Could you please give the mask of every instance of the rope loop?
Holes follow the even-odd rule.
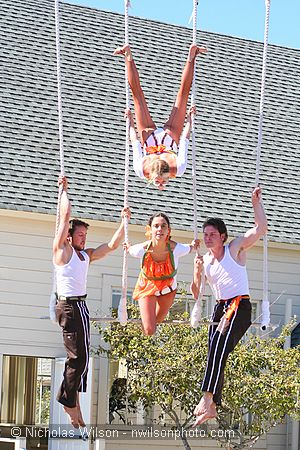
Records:
[[[127,312],[127,291],[128,283],[127,279],[128,275],[128,257],[127,250],[124,249],[123,261],[122,278],[122,292],[120,301],[118,309],[118,319],[121,325],[126,325],[128,317]],[[126,121],[126,136],[125,163],[124,186],[124,207],[128,207],[129,176],[130,147],[130,121],[129,116]],[[125,14],[125,44],[128,45],[129,43],[129,14],[130,0],[124,0]],[[130,109],[130,89],[128,79],[126,64],[125,65],[125,82],[126,104],[126,109]],[[124,219],[124,227],[125,243],[128,243],[128,219],[126,216]]]
[[[262,67],[261,86],[260,101],[259,114],[258,137],[256,152],[256,162],[255,187],[259,186],[260,175],[261,157],[262,134],[264,113],[265,91],[265,87],[267,64],[267,55],[268,45],[269,27],[270,5],[270,0],[265,0],[265,24],[264,37],[263,58]],[[266,233],[263,238],[263,285],[262,308],[262,321],[261,325],[262,331],[266,329],[270,322],[270,305],[268,295],[268,238]]]
[[[57,83],[58,116],[59,134],[60,175],[63,176],[65,175],[64,163],[64,147],[63,124],[62,98],[61,75],[61,63],[60,40],[60,21],[59,0],[55,0],[55,20],[56,42],[56,61]],[[50,299],[49,306],[50,319],[54,322],[56,321],[55,311],[57,283],[56,279],[55,270],[53,270],[53,280],[52,291]],[[57,203],[56,223],[55,228],[55,235],[57,234],[60,222],[60,206],[63,189],[62,184],[59,189]]]

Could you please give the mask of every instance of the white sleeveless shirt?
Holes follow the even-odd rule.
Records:
[[[79,257],[74,249],[72,249],[72,255],[70,261],[66,264],[61,266],[54,263],[55,270],[56,274],[57,290],[57,295],[69,297],[74,296],[82,296],[86,294],[87,276],[90,259],[88,255],[84,250],[80,252],[84,259],[85,260],[80,260]]]
[[[233,259],[230,253],[229,245],[228,244],[224,246],[224,255],[221,261],[215,260],[213,264],[211,264],[211,260],[212,256],[207,252],[204,256],[204,265],[205,275],[213,292],[216,299],[218,300],[222,299],[226,300],[239,295],[249,295],[249,285],[246,267],[239,264]]]

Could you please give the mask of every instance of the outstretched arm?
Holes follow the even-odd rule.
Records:
[[[200,256],[196,255],[194,259],[193,279],[190,286],[190,290],[195,300],[197,300],[199,296],[201,285],[202,278],[203,266],[204,261],[203,260],[203,256]]]
[[[121,214],[122,220],[120,225],[108,243],[101,244],[100,246],[95,249],[87,249],[86,251],[90,258],[90,262],[100,259],[104,257],[111,252],[117,249],[120,244],[124,238],[124,225],[125,217],[130,218],[130,210],[127,206],[127,208],[123,208]]]
[[[126,120],[129,119],[130,127],[130,139],[132,143],[132,144],[136,141],[138,140],[137,134],[135,129],[133,116],[131,111],[130,109],[126,109],[124,115],[124,117]]]
[[[144,179],[145,177],[143,171],[143,159],[144,157],[142,148],[137,136],[137,134],[135,130],[133,116],[130,110],[131,109],[126,109],[124,115],[125,119],[129,118],[130,122],[130,139],[132,144],[133,154],[133,167],[135,172],[138,177]]]
[[[64,248],[67,240],[69,227],[69,223],[71,211],[71,205],[67,194],[68,184],[67,178],[63,176],[59,176],[58,181],[59,188],[62,189],[62,192],[60,200],[59,210],[60,218],[58,230],[54,239],[53,244],[53,248],[54,256],[56,256],[57,251],[65,249]]]
[[[261,199],[261,187],[256,187],[252,193],[252,203],[254,212],[255,222],[255,226],[247,231],[244,235],[240,237],[233,240],[230,244],[230,249],[233,256],[236,252],[236,255],[243,250],[247,250],[253,246],[267,231],[267,219]]]
[[[188,139],[189,141],[191,129],[192,123],[192,115],[196,115],[196,107],[197,106],[193,105],[191,107],[190,105],[189,111],[188,109],[186,124],[183,131],[182,136],[183,139]]]
[[[177,158],[176,162],[177,166],[177,171],[176,176],[182,176],[186,169],[187,163],[187,157],[190,134],[192,122],[192,114],[196,114],[196,107],[192,105],[189,109],[187,117],[187,121],[185,127],[183,131],[180,139]]]

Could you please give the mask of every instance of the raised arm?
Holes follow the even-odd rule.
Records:
[[[142,148],[139,140],[138,139],[137,134],[135,130],[133,117],[131,112],[130,109],[126,109],[124,115],[125,119],[129,118],[130,120],[130,139],[132,144],[133,156],[133,167],[135,172],[138,177],[144,179],[145,177],[143,171],[143,160],[144,156]]]
[[[58,184],[60,189],[62,189],[62,192],[60,200],[60,208],[59,212],[60,216],[59,226],[53,242],[53,251],[55,260],[60,252],[65,249],[67,242],[68,233],[69,227],[69,223],[71,211],[71,205],[67,194],[68,184],[67,178],[60,176],[58,179]],[[57,265],[61,261],[56,261]]]
[[[130,125],[130,139],[132,143],[132,144],[136,141],[138,140],[137,134],[135,129],[133,116],[131,111],[130,109],[126,109],[124,114],[124,118],[127,120],[129,117]]]
[[[252,193],[252,202],[254,213],[255,222],[255,226],[247,231],[244,235],[231,241],[230,246],[230,250],[233,257],[243,250],[247,250],[253,246],[267,231],[267,219],[261,199],[261,187],[256,187]]]
[[[117,249],[119,245],[120,245],[124,238],[124,225],[125,217],[130,218],[130,208],[123,208],[121,214],[122,219],[119,227],[114,234],[111,239],[108,243],[101,244],[101,245],[94,249],[87,249],[86,251],[90,258],[90,262],[100,259],[104,257],[111,252]]]
[[[194,105],[190,107],[188,111],[187,116],[186,124],[182,133],[182,134],[181,138],[190,140],[190,135],[192,123],[192,114],[195,115],[196,115],[196,108]]]
[[[197,300],[199,296],[201,286],[203,267],[204,262],[203,260],[203,256],[200,256],[196,255],[194,259],[194,263],[193,278],[190,286],[190,290],[195,300]]]
[[[189,142],[188,142],[190,137],[191,125],[192,122],[191,115],[196,113],[196,109],[195,106],[191,106],[189,109],[187,117],[187,121],[183,131],[180,139],[177,157],[176,163],[177,167],[177,171],[176,176],[182,176],[186,169],[187,163],[188,146]]]

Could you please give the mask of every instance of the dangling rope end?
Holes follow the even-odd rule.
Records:
[[[201,298],[199,298],[196,302],[193,308],[190,319],[191,326],[192,328],[196,328],[199,326],[201,319]]]
[[[53,323],[57,323],[56,315],[55,311],[56,301],[56,295],[54,291],[51,294],[49,304],[49,313],[50,319]]]
[[[118,309],[118,319],[121,325],[124,326],[127,324],[128,317],[126,305],[126,296],[125,299],[123,297],[120,301]]]
[[[270,306],[269,301],[267,297],[264,297],[262,303],[262,313],[261,328],[264,332],[266,330],[270,323]]]

